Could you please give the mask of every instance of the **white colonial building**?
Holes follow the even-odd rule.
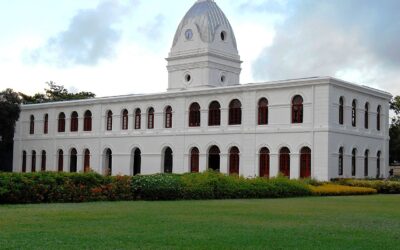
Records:
[[[386,177],[388,173],[388,139],[389,93],[328,77],[320,77],[251,84],[239,84],[241,63],[233,30],[224,14],[213,0],[198,0],[181,21],[174,38],[172,48],[168,58],[169,84],[167,93],[98,98],[85,100],[22,106],[20,120],[16,126],[14,150],[14,172],[51,171],[83,172],[91,169],[99,173],[117,175],[152,174],[163,172],[183,173],[203,171],[213,169],[225,173],[242,175],[246,177],[263,176],[276,176],[280,172],[291,178],[309,177],[325,180],[340,177]]]

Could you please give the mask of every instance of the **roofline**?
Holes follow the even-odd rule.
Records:
[[[228,93],[242,91],[243,89],[250,90],[259,90],[294,87],[326,84],[330,84],[362,93],[372,95],[389,101],[393,97],[390,93],[370,87],[358,85],[332,77],[312,77],[308,78],[292,79],[266,82],[252,83],[238,85],[225,87],[205,88],[190,90],[171,91],[158,93],[146,94],[137,94],[114,96],[77,100],[70,101],[52,102],[46,103],[21,105],[21,109],[24,110],[43,109],[56,107],[77,106],[116,103],[130,101],[144,101],[156,99],[165,99],[175,97],[181,97],[197,95],[204,95]]]

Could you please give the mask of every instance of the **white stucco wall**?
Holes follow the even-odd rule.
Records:
[[[198,147],[200,152],[200,171],[207,170],[207,151],[213,145],[217,145],[221,152],[221,172],[228,173],[228,152],[233,145],[240,149],[240,174],[247,177],[259,176],[258,151],[265,146],[270,149],[270,172],[272,177],[278,174],[279,150],[286,145],[291,151],[291,178],[299,178],[300,152],[301,148],[307,146],[312,150],[312,177],[323,180],[338,177],[338,152],[340,145],[345,148],[344,168],[344,177],[350,177],[351,150],[355,147],[358,151],[357,170],[357,178],[363,178],[363,156],[366,148],[370,150],[370,177],[375,176],[377,150],[382,152],[382,176],[387,175],[388,149],[388,101],[389,97],[386,93],[348,84],[331,78],[315,78],[272,83],[254,84],[231,87],[150,95],[107,98],[70,102],[23,106],[15,134],[14,171],[21,171],[23,149],[27,152],[27,171],[31,170],[31,153],[34,149],[37,153],[36,169],[40,170],[41,150],[47,151],[47,170],[57,171],[57,153],[60,148],[64,151],[64,170],[69,172],[69,156],[71,148],[76,148],[78,152],[78,171],[83,171],[83,153],[86,148],[91,152],[91,168],[100,173],[104,172],[103,154],[106,148],[111,148],[113,155],[113,174],[132,175],[132,150],[139,147],[142,153],[142,174],[150,174],[162,172],[162,150],[169,145],[173,151],[173,172],[178,173],[189,172],[189,152],[192,147]],[[301,95],[304,100],[304,122],[300,124],[291,124],[291,99],[296,95]],[[228,126],[228,110],[229,102],[234,99],[239,99],[242,104],[242,125]],[[208,105],[216,99],[221,105],[221,127],[208,127]],[[262,96],[269,100],[269,125],[257,126],[257,103]],[[188,124],[188,109],[192,102],[198,102],[201,107],[201,127],[191,129]],[[91,110],[93,117],[93,131],[83,133],[83,115],[86,110]],[[359,104],[357,128],[353,128],[350,123],[351,111],[351,102],[355,97]],[[164,108],[169,105],[173,108],[173,129],[164,129]],[[340,95],[345,97],[345,125],[338,125],[338,104]],[[363,107],[366,100],[370,103],[370,129],[363,129]],[[57,118],[60,111],[66,114],[66,133],[57,133]],[[73,111],[77,111],[79,115],[79,132],[70,132],[70,116]],[[155,129],[147,129],[147,111],[149,107],[155,108]],[[142,126],[140,130],[134,130],[134,111],[138,107],[142,112]],[[377,105],[382,105],[382,131],[376,131],[375,122]],[[121,129],[121,112],[125,109],[129,110],[129,128],[125,131]],[[113,131],[106,131],[106,113],[110,109],[113,113]],[[49,134],[43,135],[43,118],[45,113],[49,114]],[[35,135],[29,135],[29,115],[35,115]]]

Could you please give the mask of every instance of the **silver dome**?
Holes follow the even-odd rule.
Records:
[[[230,35],[232,39],[233,43],[233,47],[237,50],[237,46],[235,37],[231,26],[228,20],[225,15],[222,11],[213,0],[198,0],[191,8],[186,14],[179,25],[175,35],[172,48],[177,44],[178,40],[182,33],[185,26],[192,23],[196,26],[200,35],[201,40],[204,42],[210,43],[214,41],[217,31],[219,27],[223,26]]]

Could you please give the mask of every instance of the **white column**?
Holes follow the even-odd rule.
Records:
[[[270,154],[270,177],[274,177],[278,176],[279,172],[279,154]]]
[[[299,179],[300,177],[300,155],[297,153],[290,155],[290,179]]]

